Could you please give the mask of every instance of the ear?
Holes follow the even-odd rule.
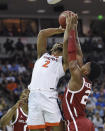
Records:
[[[84,71],[84,74],[87,75],[90,73],[88,71]]]

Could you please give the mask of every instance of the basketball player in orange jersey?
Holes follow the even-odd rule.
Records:
[[[99,65],[94,62],[87,62],[87,63],[83,65],[81,49],[79,47],[79,43],[77,35],[77,24],[75,25],[74,23],[74,26],[72,30],[70,31],[69,29],[67,34],[68,36],[68,55],[67,55],[69,62],[69,69],[71,74],[71,78],[69,81],[67,89],[65,91],[64,97],[62,103],[63,110],[65,121],[66,119],[67,127],[67,131],[94,131],[94,127],[92,122],[88,119],[86,118],[85,113],[85,109],[88,98],[89,94],[90,96],[92,86],[92,82],[98,78],[100,74],[100,69]],[[68,15],[68,19],[66,19],[67,25],[70,21],[70,17]],[[76,47],[76,43],[78,44]],[[77,47],[78,45],[78,49]]]
[[[11,125],[13,127],[13,131],[29,131],[27,127],[26,120],[27,120],[28,106],[28,102],[27,104],[28,100],[29,90],[27,89],[25,89],[22,93],[18,102],[10,109],[8,111],[2,118],[1,117],[0,124],[3,128],[4,127],[7,125]]]
[[[67,52],[67,41],[66,36],[68,28],[68,25],[65,30],[60,28],[50,28],[43,30],[40,31],[38,35],[37,46],[37,50],[38,58],[36,62],[33,70],[31,82],[29,86],[30,92],[29,96],[28,111],[28,117],[27,121],[28,127],[31,131],[43,131],[45,127],[50,126],[48,127],[52,127],[52,129],[50,130],[57,131],[62,131],[62,130],[59,125],[61,120],[61,115],[57,101],[58,96],[56,87],[59,80],[63,75],[64,77],[65,72],[68,67],[68,61],[66,56]],[[64,41],[63,43],[56,43],[53,47],[51,51],[51,54],[46,53],[47,42],[47,38],[53,35],[62,33],[64,32]],[[72,19],[75,19],[76,17],[77,16],[73,13],[74,15]],[[69,26],[72,27],[72,21]]]

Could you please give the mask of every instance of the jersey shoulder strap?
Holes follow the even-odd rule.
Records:
[[[19,109],[17,107],[16,112],[15,120],[13,122],[11,119],[10,124],[10,125],[14,125],[17,121],[19,116]]]

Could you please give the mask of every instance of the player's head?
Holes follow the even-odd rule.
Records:
[[[20,100],[24,99],[25,101],[26,102],[27,102],[29,94],[29,90],[28,89],[24,89],[20,96]]]
[[[63,48],[63,43],[58,43],[54,44],[54,45],[51,50],[51,54],[55,55],[56,56],[62,56]]]
[[[101,72],[100,66],[95,62],[87,62],[86,64],[81,67],[81,70],[84,75],[87,76],[90,81],[92,81],[96,80],[99,76]]]

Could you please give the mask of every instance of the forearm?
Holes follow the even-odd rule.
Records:
[[[82,68],[83,62],[83,55],[80,44],[79,39],[77,36],[76,41],[77,54],[76,59],[77,57],[77,62],[80,68],[81,66]]]
[[[68,50],[67,52],[68,48],[69,35],[71,28],[68,26],[70,26],[67,22],[65,32],[64,31],[64,36],[63,49],[63,56],[64,64],[68,65]]]
[[[42,55],[43,54],[46,52],[47,44],[47,38],[53,35],[62,33],[65,31],[63,29],[57,28],[49,28],[47,29],[41,30],[38,35],[37,44],[37,51],[38,57],[39,59]]]
[[[71,30],[69,36],[70,34],[68,42],[68,50],[69,62],[72,61],[76,60],[76,44],[75,35],[75,31],[73,30]]]
[[[83,59],[83,54],[81,48],[79,38],[76,38],[76,45],[77,51],[77,55],[80,55]]]
[[[65,31],[58,29],[60,28],[47,28],[49,29],[44,29],[39,32],[42,32],[44,36],[45,37],[49,37],[54,35],[63,33]]]
[[[15,107],[17,106],[13,106],[2,118],[1,117],[0,124],[2,127],[8,125],[12,119],[15,113],[17,108]]]
[[[76,52],[77,52],[76,56],[77,62],[80,68],[83,64],[83,54],[81,48],[79,39],[78,35],[77,26],[75,26],[76,40]]]
[[[79,37],[78,37],[77,24],[74,29],[75,29],[76,37],[76,45],[77,51],[77,55],[81,55],[79,56],[83,57],[83,55],[80,44]]]

